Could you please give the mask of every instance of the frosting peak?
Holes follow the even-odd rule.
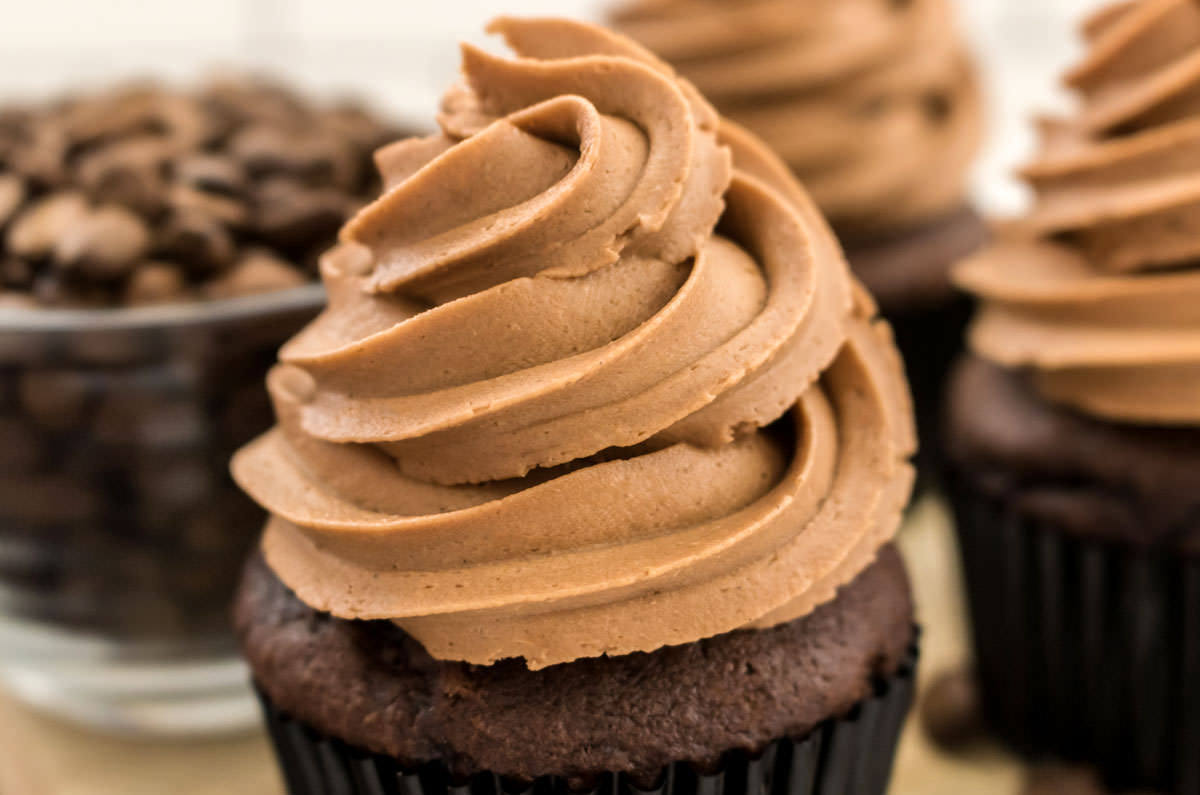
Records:
[[[268,383],[280,424],[239,453],[233,464],[237,481],[273,514],[263,541],[269,565],[308,604],[345,618],[392,618],[436,656],[480,663],[522,656],[531,667],[692,641],[745,626],[769,625],[805,614],[859,572],[894,531],[909,488],[912,430],[898,358],[871,302],[852,281],[836,243],[805,194],[761,145],[720,119],[692,87],[635,45],[598,28],[556,20],[503,20],[494,24],[520,57],[506,60],[464,47],[463,83],[446,96],[437,137],[397,142],[376,155],[388,189],[344,228],[341,243],[321,264],[330,307],[284,348]]]
[[[975,350],[1005,366],[1029,368],[1045,396],[1105,418],[1136,423],[1200,423],[1200,199],[1200,5],[1192,0],[1136,0],[1105,9],[1084,26],[1090,52],[1066,79],[1080,93],[1081,109],[1074,118],[1042,121],[1043,152],[1023,173],[1037,193],[1033,211],[998,245],[963,264],[957,281],[985,301],[971,334]]]
[[[981,100],[977,79],[955,25],[953,10],[948,0],[912,0],[903,4],[873,0],[630,0],[614,14],[615,26],[668,60],[727,116],[761,136],[790,165],[837,227],[868,233],[922,221],[951,210],[963,200],[966,172],[981,137]]]

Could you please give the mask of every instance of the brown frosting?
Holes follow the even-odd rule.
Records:
[[[482,663],[522,656],[530,667],[686,643],[742,627],[769,626],[805,615],[863,569],[895,530],[911,484],[912,420],[898,356],[868,296],[853,283],[832,234],[802,190],[760,142],[718,118],[694,90],[640,48],[599,28],[563,21],[501,19],[493,25],[520,57],[506,60],[464,46],[464,83],[446,96],[437,137],[399,142],[378,152],[387,192],[352,220],[322,266],[331,301],[326,312],[284,348],[269,381],[280,425],[240,452],[232,466],[239,483],[272,513],[263,546],[271,568],[309,605],[343,618],[392,619],[439,658]]]
[[[854,234],[906,226],[950,211],[963,202],[967,170],[981,139],[981,98],[976,75],[958,33],[950,0],[886,2],[879,0],[632,0],[612,14],[615,26],[669,61],[726,115],[758,134],[792,167],[837,229]]]
[[[1200,139],[1200,5],[1192,0],[1140,0],[1106,9],[1084,26],[1091,52],[1066,78],[1082,99],[1076,118],[1043,121],[1043,152],[1024,172],[1038,197],[1031,215],[1005,233],[1002,241],[963,264],[957,272],[957,283],[981,297],[984,305],[971,331],[971,344],[979,354],[1003,366],[1028,369],[1043,396],[1105,419],[1148,424],[1200,424]]]

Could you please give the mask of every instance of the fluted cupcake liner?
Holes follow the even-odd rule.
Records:
[[[845,718],[828,720],[803,739],[776,739],[757,755],[732,750],[723,757],[721,768],[714,772],[700,771],[688,762],[677,762],[664,767],[658,787],[642,790],[622,773],[604,773],[589,790],[572,790],[564,778],[549,776],[519,784],[490,773],[480,773],[463,780],[455,779],[442,763],[429,763],[416,770],[402,768],[396,760],[353,747],[324,735],[278,710],[260,690],[267,725],[290,795],[567,795],[725,795],[883,795],[887,788],[896,744],[913,696],[916,646],[897,674],[876,681],[874,696],[858,704]]]
[[[979,494],[956,477],[950,487],[963,560],[979,682],[986,716],[999,736],[1027,755],[1051,755],[1096,766],[1113,788],[1148,787],[1174,793],[1200,793],[1200,562],[1166,549],[1144,549],[1073,535]]]

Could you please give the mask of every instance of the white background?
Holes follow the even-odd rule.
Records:
[[[191,80],[219,65],[270,70],[320,93],[352,93],[376,103],[398,116],[428,125],[440,90],[453,79],[458,57],[453,43],[460,39],[483,40],[479,33],[485,20],[498,13],[534,13],[599,17],[605,0],[275,0],[159,0],[0,0],[0,99],[47,96],[71,87],[103,84],[117,78],[150,75],[173,81]],[[1019,210],[1025,194],[1010,177],[1011,168],[1027,155],[1032,142],[1027,122],[1030,112],[1063,104],[1057,88],[1059,72],[1079,53],[1074,29],[1081,15],[1101,4],[1096,0],[959,0],[964,20],[986,72],[992,103],[990,142],[974,179],[977,197],[994,213]]]

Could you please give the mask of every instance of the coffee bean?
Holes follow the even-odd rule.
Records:
[[[983,716],[976,682],[972,673],[962,668],[939,673],[928,686],[921,701],[920,716],[922,725],[926,733],[935,743],[948,750],[959,750],[983,739],[988,732]]]
[[[168,507],[194,510],[202,506],[214,491],[215,473],[207,461],[200,455],[168,455],[149,456],[140,462],[134,478],[140,498],[144,503],[154,503]],[[162,527],[173,536],[179,531],[179,527]]]
[[[229,227],[236,229],[244,226],[250,221],[250,210],[244,201],[230,196],[216,194],[187,185],[177,184],[170,188],[167,195],[167,203],[178,213],[190,213],[207,216]]]
[[[69,191],[52,194],[36,202],[18,215],[8,230],[6,241],[9,252],[19,257],[30,259],[46,257],[53,251],[60,237],[71,227],[79,222],[88,212],[88,203],[81,192]]]
[[[28,422],[17,416],[0,416],[0,470],[5,476],[35,473],[44,458],[45,449],[39,436]]]
[[[222,271],[232,264],[236,256],[236,249],[233,237],[226,226],[211,216],[195,210],[184,210],[171,215],[156,236],[154,251],[156,255],[176,261],[198,276],[207,276]]]
[[[246,177],[241,164],[231,158],[220,155],[203,153],[188,155],[175,163],[175,178],[179,183],[206,193],[217,194],[236,198],[242,196],[246,187]]]
[[[81,158],[76,168],[76,175],[80,184],[87,190],[95,202],[121,204],[147,216],[152,216],[160,212],[165,202],[165,186],[162,179],[162,169],[170,154],[162,139],[150,136],[116,142],[90,152]]]
[[[8,157],[10,170],[21,175],[29,182],[42,189],[58,189],[64,187],[69,181],[67,162],[70,141],[63,130],[50,119],[31,125],[28,139]]]
[[[132,306],[154,305],[181,301],[189,298],[186,279],[182,268],[172,263],[149,261],[138,265],[126,285],[123,297],[125,303]]]
[[[54,431],[63,431],[84,425],[96,404],[94,384],[86,372],[66,369],[31,369],[20,377],[18,388],[22,409],[25,415],[42,427]]]
[[[1106,795],[1107,791],[1093,772],[1087,769],[1062,765],[1045,765],[1034,768],[1027,778],[1023,791],[1024,795]]]
[[[36,270],[32,264],[24,260],[15,259],[0,260],[0,287],[15,290],[27,291],[31,289],[36,275]]]
[[[214,298],[228,298],[296,287],[307,283],[308,279],[293,266],[264,250],[252,250],[242,257],[229,272],[212,282],[208,287],[208,294]]]
[[[92,147],[116,139],[140,135],[154,135],[171,142],[179,152],[201,145],[207,138],[206,121],[202,112],[189,98],[151,85],[133,85],[78,100],[69,108],[64,119],[64,127],[73,142],[78,146]]]
[[[28,523],[36,525],[92,522],[102,511],[104,504],[103,493],[78,482],[71,478],[53,474],[5,477],[0,479],[0,511],[3,517],[3,523]]]
[[[255,230],[268,242],[284,251],[293,254],[307,249],[318,243],[335,238],[338,230],[354,210],[354,205],[340,192],[329,189],[307,189],[289,180],[276,179],[268,181],[261,186],[258,198],[259,209],[255,219]]]
[[[61,265],[77,269],[90,278],[98,280],[110,280],[126,275],[139,260],[145,257],[150,245],[150,235],[144,219],[119,205],[107,205],[87,214],[61,232],[54,247],[54,260]]]
[[[0,173],[0,229],[4,228],[15,216],[26,197],[27,191],[24,181],[18,175]]]
[[[332,183],[339,186],[355,185],[359,172],[360,165],[346,144],[327,134],[291,131],[279,128],[256,125],[239,132],[230,142],[231,151],[245,166],[250,175],[256,178],[285,176],[313,185]]]
[[[16,292],[8,290],[0,290],[0,309],[30,309],[38,307],[38,303],[30,294],[23,292]],[[7,350],[7,346],[0,346],[0,362],[5,359],[3,352]]]

